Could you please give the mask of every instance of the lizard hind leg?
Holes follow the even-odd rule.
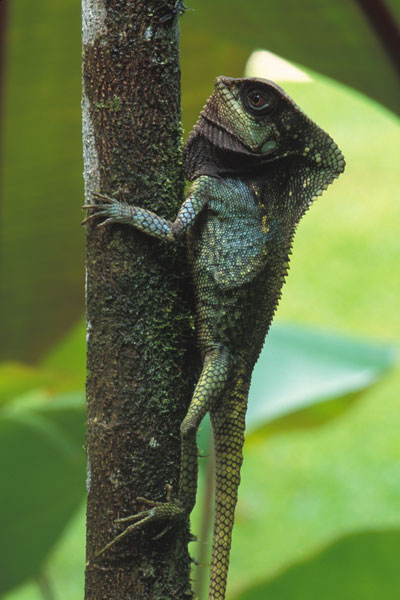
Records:
[[[217,346],[206,352],[202,371],[194,392],[188,411],[181,425],[181,458],[179,488],[176,500],[171,499],[171,488],[167,494],[167,502],[157,502],[141,498],[136,499],[149,507],[148,509],[122,519],[116,519],[118,523],[131,523],[127,528],[96,554],[97,557],[127,535],[149,523],[162,520],[172,521],[181,519],[189,516],[195,504],[197,487],[198,455],[196,437],[199,426],[204,416],[218,401],[227,384],[232,363],[231,353],[223,347]],[[168,524],[154,539],[159,539],[169,528]]]
[[[168,523],[186,518],[190,515],[195,503],[197,486],[198,456],[196,438],[198,428],[203,418],[212,406],[216,404],[227,384],[232,361],[231,354],[223,347],[219,346],[208,351],[205,355],[203,368],[192,398],[187,414],[181,425],[181,455],[180,476],[178,492],[176,499],[171,499],[171,490],[169,489],[167,495],[167,502],[160,502],[138,497],[137,500],[149,508],[137,513],[114,521],[122,525],[129,524],[126,528],[95,555],[98,557],[129,534],[137,531],[149,523],[161,521],[167,522],[167,525],[155,539],[161,537],[169,528]]]
[[[205,354],[203,368],[195,389],[188,411],[181,425],[181,467],[178,496],[180,504],[188,516],[191,512],[195,504],[197,487],[198,455],[196,437],[198,429],[203,418],[218,401],[228,382],[232,360],[231,355],[223,346],[212,349]]]
[[[240,481],[240,470],[242,462],[242,450],[244,441],[245,419],[248,391],[250,383],[249,378],[243,373],[239,373],[234,379],[229,387],[224,393],[219,404],[209,410],[213,429],[216,461],[216,482],[214,528],[209,593],[209,600],[224,600],[229,563],[231,540],[238,489]]]

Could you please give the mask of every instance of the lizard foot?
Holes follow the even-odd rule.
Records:
[[[81,208],[93,211],[92,213],[83,220],[81,224],[84,225],[98,218],[106,218],[102,222],[98,224],[98,227],[103,227],[109,224],[117,222],[125,222],[128,213],[130,209],[129,205],[104,195],[98,192],[94,192],[93,195],[94,203],[90,204],[86,204]]]
[[[171,500],[169,490],[167,491],[167,502],[159,502],[146,499],[138,496],[137,501],[148,506],[148,508],[133,515],[123,518],[116,519],[113,523],[130,523],[125,529],[98,552],[96,554],[96,558],[102,554],[127,535],[140,529],[148,523],[159,521],[168,521],[167,526],[152,539],[159,539],[171,528],[171,522],[183,519],[187,516],[184,510],[177,501]]]

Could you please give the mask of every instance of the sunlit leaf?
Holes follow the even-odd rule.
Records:
[[[239,594],[234,596],[235,600],[288,600],[294,598],[298,600],[338,600],[353,600],[357,598],[364,600],[395,600],[398,596],[400,585],[400,575],[398,567],[398,557],[400,553],[400,529],[379,531],[367,531],[347,536],[337,541],[317,554],[289,568],[275,578],[258,584]]]
[[[278,323],[272,326],[259,360],[253,372],[247,417],[247,427],[250,431],[290,413],[298,411],[320,402],[336,398],[360,391],[372,385],[394,363],[395,353],[393,348],[309,328]]]

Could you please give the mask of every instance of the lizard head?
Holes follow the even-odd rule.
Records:
[[[212,174],[212,167],[217,175],[245,172],[259,171],[269,163],[284,160],[286,164],[284,168],[301,171],[305,181],[307,177],[314,180],[315,194],[323,189],[344,170],[344,159],[342,153],[330,136],[316,125],[277,84],[269,80],[254,78],[232,78],[220,76],[216,80],[213,94],[208,99],[193,130],[185,144],[184,153],[184,164],[187,175],[196,170],[196,176],[201,172]],[[201,139],[206,140],[207,151],[201,143]],[[209,157],[204,156],[208,151]]]

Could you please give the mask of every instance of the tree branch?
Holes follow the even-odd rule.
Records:
[[[158,541],[152,538],[160,531],[156,525],[124,539],[96,559],[94,555],[120,532],[113,519],[130,515],[142,508],[135,501],[137,496],[165,500],[165,483],[171,483],[176,490],[179,473],[179,426],[185,414],[194,383],[193,334],[190,296],[183,250],[146,237],[126,226],[115,226],[98,230],[91,223],[87,232],[87,298],[88,372],[87,379],[88,425],[87,435],[88,481],[86,600],[113,598],[167,599],[192,597],[189,581],[188,529],[178,524]],[[91,193],[96,190],[151,209],[168,218],[173,217],[182,200],[183,176],[180,161],[181,136],[180,115],[180,82],[177,14],[172,12],[175,2],[134,0],[83,0],[83,131],[86,202],[90,202]]]

